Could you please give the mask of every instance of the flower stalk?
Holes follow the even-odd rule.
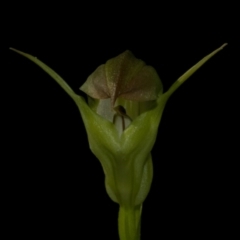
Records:
[[[139,205],[133,208],[128,208],[121,206],[120,205],[118,221],[119,234],[120,240],[140,240],[140,233],[141,217],[142,205]]]

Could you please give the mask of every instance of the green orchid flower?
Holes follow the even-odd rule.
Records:
[[[107,193],[112,200],[120,205],[119,218],[119,234],[121,240],[140,240],[140,221],[142,204],[150,190],[153,174],[151,151],[155,142],[162,114],[167,101],[174,91],[194,73],[199,68],[214,55],[222,49],[227,44],[225,44],[205,57],[185,73],[164,93],[161,81],[157,73],[154,68],[145,64],[142,60],[135,58],[131,51],[126,51],[118,56],[107,61],[106,64],[100,65],[87,79],[80,89],[88,95],[88,104],[82,96],[77,95],[61,77],[54,71],[38,59],[30,55],[12,48],[12,50],[26,57],[38,65],[52,77],[68,94],[73,99],[80,111],[87,133],[89,144],[91,150],[101,163],[105,176],[105,184]]]

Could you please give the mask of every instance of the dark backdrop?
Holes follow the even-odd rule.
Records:
[[[236,213],[235,204],[236,198],[235,187],[237,179],[236,168],[237,156],[232,154],[237,148],[238,134],[234,124],[236,117],[238,99],[236,82],[239,76],[233,73],[239,63],[236,18],[233,8],[210,8],[206,6],[201,10],[196,6],[182,11],[175,5],[167,8],[158,6],[145,6],[139,10],[125,6],[112,6],[108,12],[104,6],[76,7],[57,6],[55,9],[44,6],[33,5],[19,8],[15,6],[12,10],[7,34],[9,42],[8,47],[12,47],[36,56],[62,76],[76,92],[90,74],[101,64],[128,49],[156,69],[163,83],[165,91],[183,73],[200,59],[226,42],[228,46],[209,61],[182,86],[173,95],[166,106],[159,129],[158,137],[152,152],[154,169],[154,177],[151,190],[144,204],[142,219],[142,239],[169,239],[180,237],[192,239],[197,237],[229,235],[236,226],[232,218]],[[117,216],[118,206],[109,199],[105,191],[103,171],[99,162],[89,150],[85,129],[77,107],[67,94],[45,73],[30,61],[15,53],[8,51],[8,81],[11,91],[7,92],[8,119],[9,129],[2,129],[10,133],[7,135],[9,172],[6,182],[11,184],[8,190],[11,207],[9,208],[10,224],[14,224],[10,232],[31,239],[47,236],[68,239],[95,239],[96,235],[103,239],[117,239]]]

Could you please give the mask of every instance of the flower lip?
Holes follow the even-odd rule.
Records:
[[[121,116],[130,118],[126,113],[126,111],[124,107],[120,105],[117,106],[113,108],[115,109],[113,110],[117,111],[115,112]]]
[[[126,113],[126,111],[124,107],[120,105],[119,105],[115,107],[114,108],[114,109],[116,113],[114,115],[113,120],[113,124],[115,124],[119,132],[121,133],[131,124],[132,120]]]

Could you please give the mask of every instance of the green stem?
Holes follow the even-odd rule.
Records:
[[[140,240],[140,225],[141,215],[142,205],[138,205],[140,206],[132,207],[133,208],[128,207],[120,206],[119,213],[118,221],[118,225],[120,240]]]

